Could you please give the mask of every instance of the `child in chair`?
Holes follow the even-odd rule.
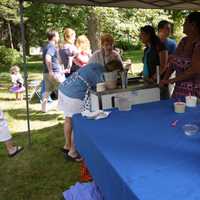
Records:
[[[12,93],[16,93],[16,100],[23,100],[23,92],[25,91],[25,87],[23,85],[24,81],[21,74],[20,73],[20,68],[17,66],[13,66],[10,68],[11,80],[13,85],[10,89],[10,90]]]

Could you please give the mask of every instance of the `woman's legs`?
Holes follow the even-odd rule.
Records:
[[[65,119],[64,126],[64,130],[66,141],[64,147],[64,149],[69,150],[68,155],[68,156],[73,158],[77,158],[77,159],[77,161],[81,160],[81,158],[78,158],[76,157],[79,156],[79,155],[76,150],[74,142],[74,135],[72,131],[72,118],[70,117],[66,117]]]
[[[65,117],[64,128],[65,140],[66,140],[65,142],[64,149],[68,149],[68,151],[71,147],[72,135],[72,121],[71,117]]]
[[[69,150],[69,154],[68,152],[69,156],[73,157],[77,157],[78,154],[77,153],[75,148],[74,139],[74,135],[72,131],[71,134],[71,146]]]

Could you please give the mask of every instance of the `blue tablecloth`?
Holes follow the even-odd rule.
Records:
[[[200,120],[200,107],[187,109],[186,113],[182,114],[177,114],[173,112],[173,101],[163,101],[153,103],[145,104],[134,106],[130,112],[122,112],[114,110],[108,118],[101,120],[89,120],[77,115],[73,117],[73,122],[75,138],[75,142],[78,150],[85,159],[91,173],[102,192],[106,200],[133,200],[137,199],[144,200],[200,200],[200,136],[192,137],[186,136],[181,127],[186,123]],[[175,120],[179,120],[175,129],[170,124]]]

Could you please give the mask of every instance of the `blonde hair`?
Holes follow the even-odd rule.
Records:
[[[74,41],[72,41],[72,36],[76,34],[74,30],[70,28],[65,28],[64,31],[64,41],[68,43],[73,44]]]
[[[90,42],[88,38],[86,38],[88,37],[84,35],[80,35],[77,39],[76,42],[76,46],[80,51],[84,51],[90,53],[91,53]]]
[[[15,65],[10,68],[10,72],[11,74],[14,73],[19,73],[20,72],[20,68],[16,65]]]
[[[106,42],[111,43],[109,44],[114,44],[114,40],[112,36],[109,34],[105,34],[101,36],[101,45],[102,45]]]

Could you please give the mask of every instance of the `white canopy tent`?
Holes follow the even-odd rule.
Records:
[[[152,8],[157,9],[155,8],[166,9],[185,9],[196,10],[200,10],[200,0],[28,0],[26,1],[49,3],[61,4],[74,5],[96,6],[114,7],[133,8]]]
[[[27,82],[28,76],[26,63],[25,44],[24,30],[23,9],[23,5],[24,1],[29,1],[35,3],[48,3],[61,4],[65,4],[71,6],[79,5],[86,6],[92,6],[113,7],[130,8],[159,9],[163,9],[184,10],[200,10],[200,0],[18,0],[20,4],[20,8],[21,30],[21,36],[23,51],[23,59],[24,73],[26,92],[26,104],[27,112],[28,138],[29,146],[31,143],[30,123],[29,112],[28,91],[28,86]]]

